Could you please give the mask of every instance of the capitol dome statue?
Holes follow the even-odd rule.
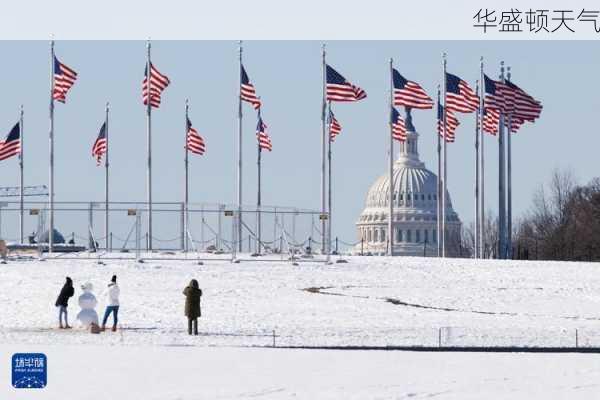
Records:
[[[393,196],[393,254],[411,256],[437,256],[438,241],[437,222],[437,176],[425,167],[418,154],[418,134],[413,126],[409,109],[406,118],[407,138],[405,142],[399,142],[399,155],[393,166],[394,191]],[[376,180],[369,190],[366,199],[366,205],[357,222],[359,244],[355,246],[354,253],[381,255],[387,254],[388,238],[389,192],[390,188],[389,173],[385,173]],[[449,194],[446,191],[446,256],[462,256],[460,245],[461,220],[453,209]]]

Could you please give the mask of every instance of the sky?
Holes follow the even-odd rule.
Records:
[[[582,184],[596,175],[598,139],[594,118],[599,108],[597,70],[600,60],[594,42],[422,41],[331,41],[327,43],[327,62],[368,94],[367,99],[356,103],[334,104],[334,111],[344,130],[333,145],[333,235],[349,242],[356,240],[355,223],[361,211],[370,185],[386,171],[389,93],[389,58],[406,78],[419,82],[433,98],[442,73],[441,54],[448,53],[448,71],[473,84],[479,76],[479,58],[484,57],[486,74],[497,76],[501,59],[513,69],[513,80],[545,105],[540,119],[534,124],[526,124],[513,138],[513,216],[518,217],[529,209],[534,191],[549,178],[554,168],[569,168]],[[101,201],[104,195],[104,172],[91,156],[91,148],[104,117],[104,103],[110,102],[111,201],[145,201],[146,118],[141,93],[146,47],[143,41],[56,41],[56,56],[80,74],[65,103],[55,105],[55,185],[57,201]],[[153,112],[154,201],[183,201],[184,112],[185,98],[190,101],[190,118],[207,143],[205,156],[190,156],[191,202],[235,203],[235,164],[237,128],[238,44],[234,41],[156,41],[152,43],[152,63],[171,79],[171,85],[164,91],[161,108]],[[244,65],[263,103],[262,115],[272,139],[274,151],[263,154],[263,204],[318,209],[320,204],[321,107],[321,41],[248,41],[244,43]],[[1,80],[4,95],[0,97],[0,131],[8,132],[17,120],[20,104],[25,106],[25,181],[27,185],[48,184],[48,112],[50,81],[49,43],[45,41],[1,41],[0,49],[5,59]],[[456,143],[448,147],[448,186],[454,206],[464,224],[472,222],[474,213],[474,115],[461,114]],[[244,204],[256,203],[256,114],[249,104],[243,104],[243,138]],[[436,171],[434,110],[415,110],[412,119],[420,135],[419,153],[429,169]],[[498,142],[489,135],[485,140],[487,209],[497,213]],[[0,162],[3,186],[18,186],[18,164],[15,158]],[[17,228],[5,223],[4,232]]]

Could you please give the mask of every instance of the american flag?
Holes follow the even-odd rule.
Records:
[[[148,88],[148,69],[146,65],[142,87],[143,104],[148,106],[148,97],[150,97],[150,103],[151,107],[159,108],[161,101],[161,95],[164,89],[170,84],[170,80],[167,76],[162,74],[156,69],[152,63],[150,63],[150,94]]]
[[[334,142],[336,136],[340,134],[342,130],[341,124],[338,121],[335,117],[334,113],[330,110],[329,113],[329,124],[330,142]]]
[[[498,133],[498,127],[500,116],[499,110],[494,109],[484,108],[483,131],[495,135]]]
[[[75,71],[64,64],[58,61],[59,60],[54,56],[54,68],[53,99],[65,104],[66,99],[66,95],[68,91],[74,84],[77,78],[77,74]]]
[[[261,100],[257,97],[255,89],[252,83],[251,83],[243,65],[241,67],[241,82],[240,95],[242,100],[251,103],[255,110],[261,108]]]
[[[267,125],[263,121],[259,113],[257,127],[256,133],[258,142],[259,149],[262,151],[264,149],[272,152],[272,145],[271,140],[269,136],[266,131]]]
[[[106,153],[107,149],[106,128],[106,123],[103,123],[101,127],[97,138],[93,146],[92,151],[92,155],[96,160],[98,165],[102,164],[101,163],[102,156]]]
[[[528,94],[514,83],[507,81],[506,85],[511,88],[514,94],[514,108],[513,117],[532,122],[540,116],[543,107],[541,103]]]
[[[446,142],[455,142],[455,132],[460,123],[456,117],[451,111],[450,109],[446,109]],[[444,134],[443,121],[444,107],[438,102],[438,133],[442,138]]]
[[[511,131],[512,133],[516,133],[521,126],[525,123],[525,120],[524,119],[513,116],[510,117]]]
[[[484,103],[485,107],[495,109],[507,113],[514,111],[514,90],[504,83],[490,79],[487,75],[484,75],[484,92],[485,90]]]
[[[17,123],[11,130],[4,141],[0,141],[0,160],[4,160],[8,158],[21,153],[20,123]]]
[[[391,113],[392,135],[393,139],[403,142],[407,139],[407,132],[406,128],[405,123],[399,112],[397,111],[395,107],[391,107]]]
[[[187,133],[186,146],[187,150],[195,154],[202,155],[205,153],[205,143],[203,138],[199,134],[197,130],[193,127],[191,122],[189,118],[187,118]]]
[[[423,88],[418,84],[412,81],[405,79],[396,69],[392,69],[392,75],[394,90],[394,106],[405,106],[417,109],[431,109],[433,106],[433,100],[428,96]]]
[[[500,117],[500,112],[495,109],[489,109],[485,108],[484,111],[483,128],[484,132],[491,133],[489,134],[495,135],[498,133]],[[517,117],[511,116],[510,123],[511,121],[511,132],[514,133],[518,131],[518,130],[525,121],[522,119]],[[505,121],[508,125],[508,118],[509,117],[505,116]]]
[[[367,97],[366,91],[350,83],[340,74],[330,66],[326,64],[326,97],[328,101],[347,102],[352,102],[361,100]]]
[[[479,98],[475,92],[469,87],[467,83],[458,77],[449,73],[446,73],[446,92],[445,105],[448,109],[450,111],[465,113],[475,112],[479,106]]]

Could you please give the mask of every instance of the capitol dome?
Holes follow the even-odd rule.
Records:
[[[407,132],[406,142],[399,142],[399,155],[394,163],[392,176],[393,182],[393,255],[436,256],[438,247],[437,220],[437,176],[425,167],[418,154],[418,134],[415,130],[408,112],[406,122]],[[389,173],[385,173],[376,180],[367,193],[366,205],[357,222],[358,236],[360,242],[355,249],[355,253],[386,254],[388,245],[388,225],[390,182]],[[457,214],[453,209],[448,191],[446,191],[446,256],[457,256],[461,254],[460,243],[461,222]]]

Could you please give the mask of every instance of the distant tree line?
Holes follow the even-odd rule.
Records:
[[[596,178],[584,185],[579,185],[570,171],[555,170],[549,183],[541,186],[534,195],[533,203],[529,211],[520,219],[513,222],[512,248],[508,255],[515,259],[589,261],[600,261],[600,178]],[[496,258],[498,243],[497,217],[488,212],[485,223],[484,253],[486,258]],[[466,254],[474,254],[474,228],[472,224],[463,230],[462,243]]]
[[[596,178],[585,185],[578,185],[571,172],[555,170],[549,184],[539,188],[534,197],[532,209],[517,225],[514,234],[515,239],[512,244],[517,246],[517,258],[552,260],[595,261],[600,261],[600,178]]]

